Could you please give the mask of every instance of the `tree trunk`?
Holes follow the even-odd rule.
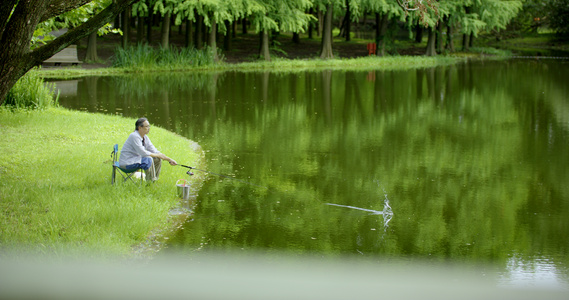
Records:
[[[196,19],[195,38],[195,45],[197,49],[202,49],[203,47],[203,29],[204,25],[203,21],[203,17],[199,15],[197,15]]]
[[[128,10],[127,12],[126,10],[122,12],[121,17],[121,29],[123,33],[122,38],[122,47],[126,49],[128,45],[129,41],[129,35],[128,37],[129,32],[128,29],[129,25],[128,14]]]
[[[469,51],[469,48],[470,44],[468,40],[468,34],[466,33],[463,34],[462,46],[462,50],[465,51]],[[471,10],[471,8],[467,6],[464,7],[465,13],[466,15],[470,14]]]
[[[376,22],[375,31],[375,42],[378,43],[379,41],[379,39],[381,28],[380,29],[381,23],[381,14],[378,12],[376,12],[375,15],[375,24]]]
[[[86,54],[85,61],[93,61],[93,62],[98,60],[97,49],[97,32],[96,30],[90,34],[88,38],[88,41]]]
[[[6,95],[19,78],[25,74],[34,64],[28,67],[29,63],[22,58],[28,56],[29,48],[29,42],[33,34],[34,30],[47,6],[46,1],[22,1],[22,3],[18,3],[9,21],[5,23],[0,23],[1,28],[0,33],[11,33],[9,34],[2,34],[0,43],[4,48],[0,53],[0,105],[5,101]],[[9,13],[5,19],[3,14],[4,22],[8,21]],[[16,3],[9,4],[13,7]],[[24,15],[29,13],[29,17]],[[10,47],[5,47],[5,45],[10,45]],[[21,15],[17,14],[19,11]]]
[[[474,34],[472,31],[470,34],[469,43],[469,47],[473,47],[474,35]]]
[[[350,0],[347,0],[345,1],[346,5],[346,13],[344,22],[345,26],[345,39],[346,41],[350,41],[351,39],[351,17],[350,4],[349,6]]]
[[[269,48],[269,35],[267,30],[263,30],[261,34],[261,42],[260,55],[259,53],[260,58],[264,58],[265,61],[269,61],[271,60]]]
[[[450,52],[455,52],[454,42],[453,37],[453,28],[450,22],[448,22],[447,25],[447,39],[446,50],[448,50]]]
[[[292,38],[293,43],[295,44],[299,44],[300,42],[300,34],[298,32],[294,32]]]
[[[132,10],[130,6],[129,8],[125,10],[126,14],[126,30],[128,38],[128,43],[132,42],[131,41],[132,33],[132,27],[135,25],[130,23],[132,23]]]
[[[437,53],[442,53],[443,42],[442,33],[442,22],[439,22],[437,26],[436,27],[436,35],[435,48]]]
[[[463,34],[462,47],[462,51],[469,51],[469,44],[468,40],[469,38],[468,34],[464,33],[466,34]]]
[[[136,42],[140,44],[144,41],[144,17],[139,16],[137,17],[136,18]]]
[[[217,32],[217,26],[213,14],[210,16],[212,21],[211,26],[209,33],[209,43],[210,51],[211,51],[215,62],[216,62],[220,59],[219,58],[217,54],[216,38]]]
[[[416,43],[420,43],[422,42],[423,34],[423,26],[421,24],[417,24],[415,27],[415,41]]]
[[[194,44],[192,32],[192,27],[193,22],[189,20],[186,20],[186,27],[185,40],[185,44],[186,48],[193,46],[194,46]]]
[[[322,36],[323,24],[324,21],[323,20],[324,18],[321,10],[318,10],[317,15],[318,23],[317,30],[317,36]]]
[[[169,47],[170,26],[171,13],[167,12],[162,21],[161,36],[161,45],[163,49],[168,49]]]
[[[327,4],[326,7],[326,11],[324,19],[324,26],[322,36],[321,54],[320,55],[321,58],[326,59],[333,58],[332,39],[332,24],[333,8],[333,4]]]
[[[226,29],[226,33],[224,37],[223,49],[226,51],[232,50],[231,49],[231,40],[232,36],[231,29],[231,24],[227,20],[223,23],[225,23]]]
[[[247,27],[247,20],[248,19],[244,18],[242,20],[242,31],[244,35],[248,34]]]
[[[3,0],[1,7],[9,7],[9,11],[0,10],[0,45],[11,45],[0,52],[0,105],[4,102],[7,94],[16,82],[32,68],[73,43],[85,37],[105,24],[113,21],[117,15],[131,5],[135,0],[116,0],[105,9],[86,22],[70,30],[65,34],[46,44],[30,52],[29,45],[35,29],[39,22],[61,14],[77,7],[76,1],[61,1],[59,6],[49,6],[49,1],[37,0],[20,1],[10,0]]]
[[[153,19],[153,15],[149,14],[150,15],[146,18],[147,28],[147,43],[150,45],[152,42],[152,31]]]
[[[435,48],[435,41],[436,37],[435,30],[431,27],[429,27],[428,30],[428,40],[426,50],[426,56],[434,56],[437,54]]]
[[[382,17],[380,19],[380,14],[376,12],[376,46],[377,44],[376,51],[376,55],[379,56],[385,56],[385,36],[387,31],[389,18],[387,13],[384,13]]]

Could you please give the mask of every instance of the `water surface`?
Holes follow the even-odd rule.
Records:
[[[511,60],[474,62],[447,67],[406,71],[349,72],[334,70],[285,74],[267,72],[190,74],[182,73],[112,77],[95,77],[58,83],[63,88],[59,103],[68,108],[134,117],[147,116],[152,124],[166,128],[198,142],[207,152],[207,170],[237,178],[241,181],[211,175],[191,205],[193,216],[175,236],[163,253],[229,252],[260,253],[271,255],[316,255],[325,259],[355,256],[376,260],[419,260],[433,263],[450,262],[493,266],[500,275],[497,281],[515,285],[535,284],[559,287],[567,284],[569,256],[569,108],[568,63],[560,60]],[[181,179],[187,175],[179,169]]]

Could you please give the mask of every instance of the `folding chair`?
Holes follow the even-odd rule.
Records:
[[[133,182],[135,182],[133,176],[136,172],[140,170],[141,174],[140,173],[141,185],[144,180],[143,171],[142,169],[129,169],[121,168],[117,159],[118,157],[118,144],[115,144],[111,153],[112,161],[112,173],[111,184],[114,184],[116,176],[117,173],[121,175],[125,182],[130,179]]]

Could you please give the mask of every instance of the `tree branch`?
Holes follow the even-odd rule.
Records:
[[[89,0],[52,0],[47,6],[46,10],[40,19],[40,22],[42,22],[59,15],[64,13],[82,6],[93,1]]]
[[[111,22],[118,14],[128,7],[134,2],[139,0],[117,0],[102,11],[81,25],[68,31],[68,32],[49,43],[27,54],[28,58],[28,65],[30,68],[39,64],[76,41],[87,36],[104,25]]]
[[[19,27],[27,27],[26,23],[30,26],[32,23],[30,18],[31,16],[34,20],[33,28],[38,22],[42,22],[48,19],[79,7],[92,1],[88,0],[55,0],[51,1],[47,0],[39,1],[32,1],[2,0],[0,4],[0,41],[4,41],[4,37],[3,34],[10,25],[11,27],[10,32]],[[35,11],[32,15],[27,14],[27,12],[32,10],[43,5],[45,8],[39,11]],[[11,15],[12,11],[15,7],[16,10],[12,16]],[[36,23],[35,20],[36,16],[40,16]],[[21,21],[23,17],[25,20]]]
[[[409,8],[409,1],[405,0],[403,2],[403,3],[398,0],[397,1],[398,5],[404,10],[407,15],[408,10],[409,11],[414,11],[419,9],[418,7],[414,8]],[[420,0],[419,2],[421,2]]]

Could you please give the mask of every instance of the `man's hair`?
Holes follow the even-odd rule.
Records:
[[[143,126],[143,123],[149,120],[146,119],[148,118],[141,117],[143,118],[140,118],[136,121],[135,126],[135,131],[137,131],[139,127]]]

